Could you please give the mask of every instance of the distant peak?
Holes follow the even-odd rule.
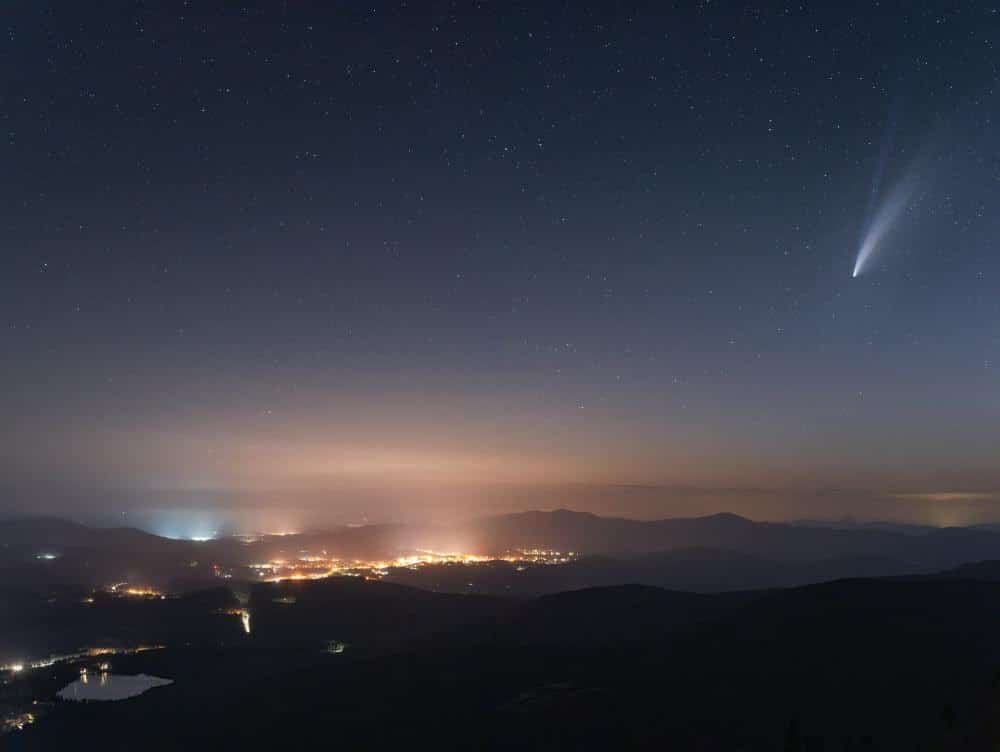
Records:
[[[753,521],[737,514],[728,512],[721,512],[705,517],[704,519],[719,521],[726,521],[746,523],[750,523]]]
[[[554,516],[563,516],[586,517],[597,517],[593,514],[588,512],[582,512],[564,508],[558,508],[549,512]]]

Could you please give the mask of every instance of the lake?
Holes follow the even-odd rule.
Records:
[[[72,701],[112,701],[126,699],[140,695],[150,689],[172,684],[172,680],[143,674],[135,675],[123,675],[103,673],[96,676],[83,676],[65,687],[56,694],[60,699]]]

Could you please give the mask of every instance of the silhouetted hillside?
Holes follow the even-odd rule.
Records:
[[[372,647],[398,643],[475,624],[492,623],[511,610],[512,602],[493,598],[435,593],[394,584],[351,577],[332,577],[324,580],[296,581],[258,585],[253,588],[250,606],[255,638],[266,642],[311,641],[318,645],[333,639]]]
[[[784,748],[791,727],[805,749],[988,750],[998,740],[993,722],[1000,696],[994,684],[1000,658],[994,627],[1000,618],[1000,584],[967,579],[847,580],[792,589],[718,595],[680,593],[635,586],[590,589],[521,601],[433,594],[384,583],[340,579],[256,587],[250,607],[260,614],[253,637],[222,648],[206,643],[123,660],[123,665],[176,679],[174,684],[125,703],[56,707],[48,719],[10,738],[14,750],[54,749],[73,739],[100,738],[102,750],[132,749],[139,738],[150,751],[205,747],[253,750],[323,745],[333,737],[345,748],[397,749],[418,739],[433,739],[435,749],[673,749],[774,751]],[[332,654],[323,648],[337,638],[349,643],[343,653]]]
[[[237,618],[217,612],[236,605],[232,592],[225,588],[215,588],[170,598],[118,598],[109,594],[76,587],[57,587],[41,588],[8,587],[0,589],[0,662],[42,658],[53,653],[71,652],[94,646],[124,646],[141,644],[237,638],[243,633]]]
[[[921,579],[952,579],[971,580],[989,582],[1000,582],[1000,560],[974,562],[962,565],[953,569],[925,576]]]

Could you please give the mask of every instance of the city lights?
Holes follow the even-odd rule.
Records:
[[[360,559],[347,560],[328,556],[324,550],[321,555],[303,554],[294,559],[278,558],[265,562],[253,563],[248,566],[259,581],[272,582],[313,580],[336,576],[350,576],[377,579],[385,578],[394,570],[404,569],[415,570],[434,565],[469,565],[500,561],[517,565],[518,571],[524,571],[527,565],[552,565],[569,563],[577,556],[573,551],[567,553],[546,549],[519,549],[496,556],[466,553],[446,553],[427,550],[419,550],[389,559],[364,560]]]
[[[166,595],[160,591],[154,589],[150,587],[140,586],[133,586],[126,582],[110,584],[106,589],[110,593],[119,597],[146,598],[152,599],[154,598],[165,599]]]
[[[28,712],[21,713],[3,720],[3,730],[8,732],[11,731],[18,731],[22,730],[27,726],[35,722],[36,717],[33,713]]]

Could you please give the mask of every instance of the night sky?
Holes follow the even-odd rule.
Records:
[[[1000,115],[1000,5],[976,2],[792,3],[400,3],[42,2],[6,2],[0,41],[0,197],[2,201],[0,513],[49,512],[89,519],[127,519],[154,529],[429,518],[559,506],[642,517],[734,511],[761,519],[859,517],[951,523],[1000,520]],[[875,245],[856,279],[851,276],[867,236]]]

